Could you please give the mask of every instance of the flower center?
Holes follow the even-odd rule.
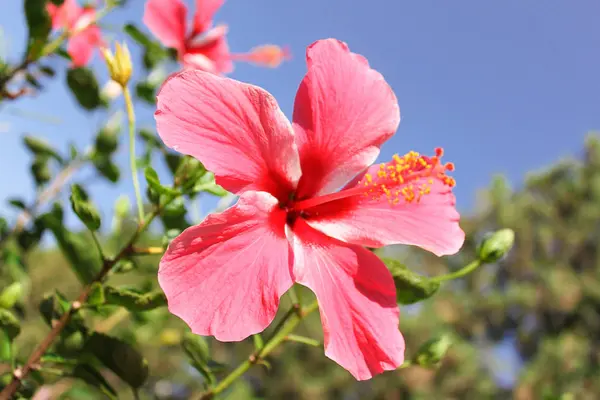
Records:
[[[387,197],[389,203],[393,205],[398,204],[402,200],[407,203],[420,202],[421,198],[430,193],[431,187],[436,180],[449,187],[455,186],[455,180],[445,173],[454,170],[454,163],[442,164],[443,148],[435,148],[435,156],[429,157],[412,151],[403,156],[394,155],[392,161],[380,164],[379,169],[376,174],[366,173],[363,177],[354,187],[334,193],[299,201],[292,204],[290,208],[296,211],[300,211],[339,199],[357,196],[367,197],[373,200],[378,200],[383,196]]]

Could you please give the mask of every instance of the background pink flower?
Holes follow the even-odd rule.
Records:
[[[186,71],[169,78],[158,95],[157,125],[160,136],[168,146],[200,159],[215,175],[218,183],[241,198],[236,205],[183,232],[170,246],[160,263],[159,282],[167,296],[170,311],[182,318],[196,334],[215,336],[218,340],[237,341],[263,330],[274,320],[280,297],[296,282],[310,288],[318,298],[325,339],[325,353],[361,380],[398,367],[404,361],[404,340],[398,329],[399,315],[392,276],[376,255],[362,247],[400,243],[420,246],[439,255],[457,253],[464,240],[452,190],[455,181],[446,174],[454,165],[441,163],[441,148],[432,158],[412,152],[381,165],[369,167],[378,156],[380,146],[394,134],[401,119],[396,97],[381,75],[371,68],[364,57],[350,52],[346,44],[333,39],[318,41],[307,49],[308,72],[298,88],[291,125],[271,95],[258,87],[197,71]]]
[[[47,9],[52,21],[52,28],[55,30],[63,29],[71,33],[68,40],[67,51],[71,58],[73,67],[79,67],[87,65],[90,61],[93,55],[94,50],[102,45],[102,39],[99,27],[93,23],[95,19],[95,9],[91,7],[80,7],[75,0],[65,0],[61,6],[57,6],[51,3],[47,3]]]
[[[176,49],[180,60],[186,68],[198,69],[217,74],[226,74],[233,71],[233,60],[248,61],[265,66],[276,67],[284,60],[289,58],[289,52],[274,45],[258,47],[249,53],[237,54],[230,53],[226,38],[228,27],[222,24],[213,27],[213,18],[215,13],[223,4],[225,0],[195,0],[196,7],[191,28],[188,33],[187,20],[187,8],[181,0],[147,0],[143,21],[153,34],[166,46]]]

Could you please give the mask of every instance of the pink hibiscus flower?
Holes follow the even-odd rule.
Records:
[[[222,5],[225,0],[196,0],[196,8],[191,31],[187,34],[187,10],[185,4],[180,0],[149,0],[146,4],[143,20],[153,34],[166,46],[176,49],[180,60],[186,68],[198,69],[217,74],[224,74],[232,72],[234,60],[252,62],[263,66],[276,67],[284,60],[290,57],[288,50],[274,45],[259,46],[248,53],[236,54],[230,53],[226,38],[228,27],[222,24],[213,27],[213,16]]]
[[[96,10],[91,7],[80,7],[75,0],[65,0],[61,6],[57,6],[51,3],[47,3],[47,10],[52,20],[52,29],[57,30],[63,29],[71,33],[70,34],[67,47],[67,51],[71,58],[73,67],[81,67],[87,65],[90,61],[93,55],[94,50],[103,44],[100,30],[98,26],[94,24]]]
[[[396,97],[382,76],[370,67],[365,57],[350,52],[345,43],[332,39],[316,42],[307,49],[308,72],[298,88],[291,125],[269,93],[252,85],[198,71],[184,71],[168,79],[158,95],[157,130],[167,146],[201,160],[215,174],[218,184],[240,196],[238,203],[222,213],[208,216],[205,221],[184,231],[171,244],[160,262],[158,280],[168,299],[169,311],[183,319],[197,335],[213,335],[221,341],[238,341],[265,329],[275,317],[280,297],[296,282],[310,288],[318,299],[324,332],[326,354],[361,380],[403,364],[405,343],[398,328],[399,316],[393,279],[383,262],[363,246],[377,247],[399,243],[419,246],[440,256],[458,252],[464,240],[452,190],[455,181],[446,174],[454,165],[441,163],[441,148],[431,158],[411,152],[388,163],[372,166],[383,143],[394,134],[401,119]]]

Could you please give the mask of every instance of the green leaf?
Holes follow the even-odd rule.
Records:
[[[4,330],[0,330],[0,362],[10,362],[12,359],[12,348],[11,341],[8,335]]]
[[[45,227],[36,220],[36,222],[32,228],[28,229],[24,229],[17,234],[17,241],[19,245],[23,251],[27,251],[34,246],[39,243],[43,234]]]
[[[118,399],[117,393],[115,390],[101,374],[93,367],[87,364],[78,364],[73,370],[72,376],[82,380],[89,385],[97,388],[103,393],[111,399]]]
[[[67,51],[61,48],[58,48],[55,53],[59,56],[68,61],[71,62],[72,60],[71,56],[67,53]]]
[[[53,321],[61,318],[63,314],[70,311],[71,304],[61,292],[57,291],[55,293],[46,295],[40,303],[39,306],[39,310],[45,322],[51,327],[53,326]],[[64,328],[62,333],[64,336],[68,336],[76,332],[86,330],[83,318],[80,313],[74,313],[71,318],[68,325]]]
[[[0,308],[10,309],[22,298],[24,291],[23,285],[19,282],[14,282],[0,292]]]
[[[98,133],[95,140],[95,147],[100,153],[104,153],[108,155],[112,154],[117,150],[118,146],[118,139],[117,132],[115,132],[105,128],[102,128]]]
[[[38,155],[51,157],[62,163],[63,160],[59,153],[46,141],[32,136],[26,135],[23,139],[25,145],[33,154]]]
[[[94,246],[90,239],[73,233],[67,230],[64,226],[55,209],[54,212],[43,214],[40,218],[52,232],[60,249],[64,254],[73,270],[82,283],[91,283],[101,269],[102,263],[100,258],[96,251],[92,250]]]
[[[210,351],[205,338],[201,336],[186,332],[183,337],[181,344],[183,349],[190,360],[193,367],[199,371],[211,384],[215,382],[215,378],[209,366],[210,359]]]
[[[45,75],[49,77],[54,77],[56,74],[55,70],[52,68],[48,66],[40,66],[39,68],[41,72]]]
[[[160,149],[162,146],[161,142],[157,136],[154,132],[146,129],[141,129],[138,134],[146,143],[147,146]]]
[[[207,172],[198,180],[192,190],[193,193],[203,192],[207,192],[219,197],[225,196],[228,192],[223,188],[221,186],[216,184],[213,172]]]
[[[180,155],[175,153],[174,153],[169,152],[165,153],[165,160],[169,169],[174,176],[176,172],[184,157]]]
[[[445,355],[452,344],[452,338],[448,335],[442,335],[439,337],[433,338],[424,343],[418,350],[416,354],[413,358],[413,363],[426,368],[430,368],[437,367]]]
[[[100,92],[98,83],[93,73],[90,69],[83,67],[77,68],[69,69],[67,75],[67,84],[73,94],[80,105],[87,110],[93,110],[99,107],[101,104]]]
[[[116,305],[122,306],[130,311],[146,311],[167,305],[166,298],[162,291],[158,291],[144,294],[145,293],[139,293],[129,289],[106,286],[104,289],[105,304]]]
[[[25,75],[25,79],[30,85],[36,89],[40,90],[44,88],[42,86],[40,83],[37,78],[30,73],[26,73]]]
[[[119,180],[120,176],[120,171],[117,165],[113,163],[111,159],[107,156],[99,153],[95,153],[92,157],[92,161],[96,169],[100,175],[104,177],[111,182],[115,183]]]
[[[133,40],[144,47],[148,47],[153,45],[153,41],[133,24],[126,24],[123,29]]]
[[[137,388],[141,387],[147,379],[149,373],[147,360],[141,354],[128,344],[116,338],[95,332],[90,337],[85,347],[100,360],[104,365],[132,387]]]
[[[165,186],[161,185],[158,175],[152,167],[149,166],[145,168],[145,176],[148,186],[155,192],[162,195],[175,196],[179,194],[178,190]]]
[[[50,180],[52,176],[48,163],[48,160],[46,156],[42,156],[38,155],[35,158],[30,168],[32,174],[37,185],[42,185]]]
[[[0,329],[3,330],[11,341],[17,336],[19,335],[21,329],[20,327],[20,323],[17,317],[11,312],[5,309],[0,309]]]
[[[19,199],[12,198],[8,200],[8,202],[9,204],[21,210],[27,210],[27,207],[23,200]]]
[[[104,289],[102,285],[98,282],[94,282],[90,290],[90,293],[86,302],[88,305],[95,306],[99,306],[105,304],[106,300],[104,294]]]
[[[41,54],[41,52],[46,43],[49,34],[51,30],[51,20],[46,8],[46,0],[24,0],[24,11],[29,33],[28,34],[28,49],[27,53],[30,60],[36,60]]]
[[[101,221],[99,213],[95,206],[89,201],[87,195],[81,186],[77,184],[73,184],[71,187],[71,194],[70,199],[73,211],[86,226],[86,227],[92,231],[97,231],[101,225]]]
[[[58,354],[47,353],[39,359],[43,363],[49,363],[65,365],[73,365],[77,364],[77,361],[68,359]]]
[[[163,48],[160,44],[154,42],[145,48],[143,59],[144,66],[148,69],[152,69],[158,65],[162,61],[167,58],[169,54],[168,51]]]
[[[140,99],[151,105],[155,105],[156,101],[156,91],[157,87],[151,83],[146,81],[141,81],[136,84],[135,89],[136,96]]]
[[[393,259],[382,259],[392,274],[397,291],[397,301],[401,304],[412,304],[427,299],[436,293],[440,286],[439,282],[436,282],[412,272],[404,265],[398,261]]]

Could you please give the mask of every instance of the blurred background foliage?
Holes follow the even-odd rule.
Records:
[[[443,333],[452,336],[453,344],[436,371],[415,366],[384,374],[366,382],[357,382],[345,371],[323,356],[322,348],[289,342],[268,358],[269,364],[255,367],[224,396],[233,399],[283,398],[296,399],[472,399],[595,399],[600,391],[600,256],[598,245],[600,222],[600,139],[590,134],[580,157],[561,160],[549,168],[529,175],[521,187],[513,189],[499,176],[480,195],[478,211],[462,216],[468,239],[460,256],[439,259],[417,249],[392,246],[378,251],[384,256],[396,258],[423,275],[438,275],[458,268],[475,256],[474,249],[484,233],[503,227],[512,228],[516,234],[515,246],[508,256],[496,263],[483,266],[467,277],[444,286],[434,297],[416,305],[402,307],[401,330],[405,334],[409,356],[428,338]],[[148,360],[149,377],[141,389],[146,396],[164,399],[185,399],[201,392],[203,377],[193,366],[185,352],[188,328],[163,307],[148,312],[105,305],[100,312],[85,315],[87,325],[133,344]],[[22,296],[11,308],[24,317],[25,328],[17,338],[15,348],[25,356],[44,336],[48,328],[38,313],[38,306],[46,294],[56,289],[68,298],[75,298],[79,289],[78,279],[61,253],[52,247],[35,249],[18,261],[27,267],[29,281]],[[107,283],[115,287],[137,287],[151,293],[157,290],[155,275],[158,255],[144,255],[133,258],[135,270],[127,274],[114,274]],[[253,351],[250,343],[226,344],[207,339],[212,368],[217,378]],[[117,206],[112,233],[101,238],[106,249],[117,249],[135,228],[131,217]],[[100,394],[79,380],[63,380],[51,388],[66,398],[103,398]],[[320,339],[322,334],[318,316],[313,315],[301,325],[300,333]],[[5,260],[2,271],[2,288],[23,268]],[[110,371],[105,377],[124,399],[130,395],[126,388]],[[143,237],[143,245],[160,245],[162,238],[157,234],[150,233]],[[78,342],[72,338],[64,337],[59,344],[68,353],[70,345],[77,351]],[[81,232],[73,234],[91,246],[89,233]],[[280,308],[284,310],[289,303],[285,297]]]

